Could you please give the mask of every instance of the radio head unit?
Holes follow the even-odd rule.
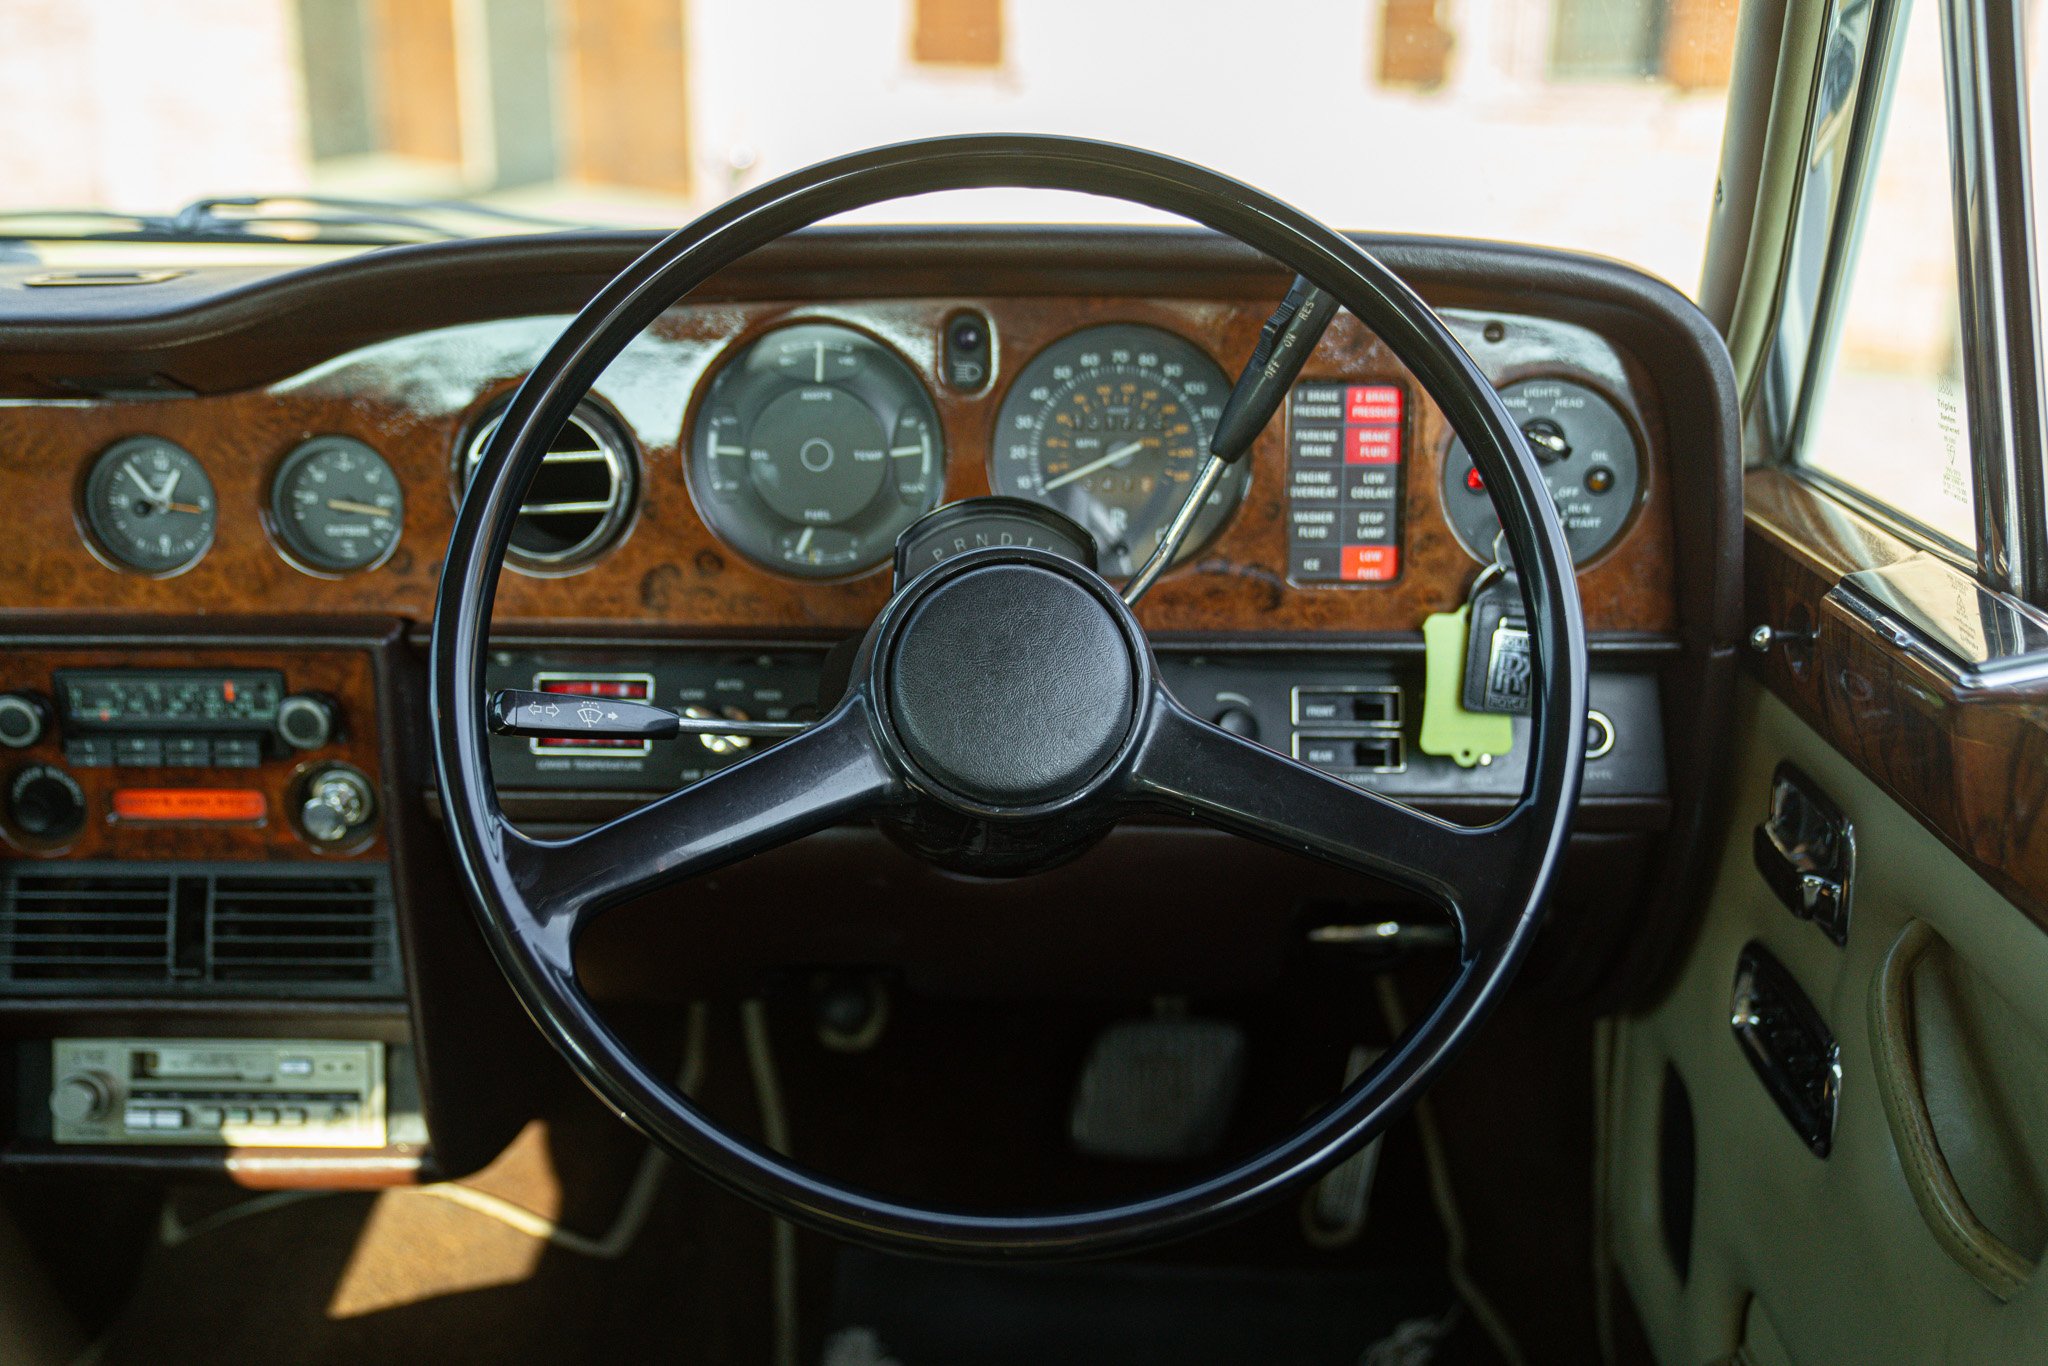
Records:
[[[207,670],[69,669],[55,671],[53,678],[60,717],[67,734],[148,732],[254,733],[274,731],[285,692],[283,673],[276,670]]]

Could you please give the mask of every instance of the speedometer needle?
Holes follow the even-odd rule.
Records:
[[[391,515],[390,510],[350,500],[331,499],[326,501],[326,506],[331,510],[346,513],[388,519]]]
[[[1114,449],[1097,459],[1042,484],[1041,493],[1047,493],[1123,459],[1143,449],[1146,444],[1142,439]]]

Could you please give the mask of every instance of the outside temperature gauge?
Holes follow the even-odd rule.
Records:
[[[394,550],[403,527],[403,494],[394,471],[377,452],[358,440],[339,436],[323,436],[301,445],[284,459],[273,482],[269,510],[272,527],[289,556],[307,568],[336,573],[367,568],[382,562]]]

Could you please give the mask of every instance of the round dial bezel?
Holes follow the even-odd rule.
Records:
[[[685,480],[700,520],[717,541],[753,565],[780,576],[811,582],[841,582],[860,578],[893,564],[896,536],[944,502],[947,453],[945,427],[924,374],[907,356],[877,334],[838,318],[791,317],[736,340],[703,379],[690,407],[680,445]],[[766,372],[774,365],[763,350],[796,330],[823,329],[843,334],[869,353],[869,361],[849,375],[826,377],[825,383],[857,399],[882,428],[884,439],[892,445],[906,420],[922,421],[929,436],[929,453],[923,476],[926,490],[913,501],[901,499],[876,526],[867,528],[856,559],[807,565],[772,550],[779,538],[802,534],[806,526],[777,513],[751,484],[743,500],[716,488],[712,467],[715,428],[742,399],[747,404],[749,429],[774,402],[803,388],[802,380],[781,381]],[[875,495],[860,509],[864,514],[898,485],[892,457]],[[734,399],[730,386],[754,386]]]
[[[104,448],[85,465],[77,487],[74,514],[82,539],[94,556],[115,571],[156,579],[174,578],[188,571],[205,558],[217,537],[220,511],[218,494],[209,472],[194,453],[171,439],[147,433],[124,438]],[[173,452],[204,484],[204,532],[195,547],[180,561],[167,565],[139,562],[123,550],[102,520],[104,484],[117,476],[123,462],[159,447]]]
[[[403,482],[387,458],[361,439],[338,434],[326,434],[301,442],[280,459],[268,482],[263,514],[264,528],[281,557],[301,571],[320,578],[337,579],[378,568],[391,558],[403,537],[406,511]],[[297,525],[287,512],[288,482],[320,455],[343,448],[368,457],[384,470],[397,503],[392,510],[395,527],[378,555],[370,559],[346,564],[334,563],[300,540]]]
[[[1567,539],[1573,546],[1575,568],[1582,571],[1611,555],[1626,540],[1650,494],[1651,469],[1642,429],[1633,410],[1606,387],[1578,374],[1529,373],[1500,382],[1497,387],[1504,400],[1531,384],[1561,384],[1586,392],[1611,412],[1628,442],[1628,466],[1617,503],[1620,512],[1605,540],[1581,553],[1566,518]],[[1484,564],[1494,560],[1491,546],[1474,545],[1455,508],[1456,498],[1473,496],[1461,486],[1465,471],[1472,465],[1461,441],[1454,431],[1443,442],[1437,481],[1441,512],[1455,542],[1474,559]],[[1551,463],[1539,461],[1548,487]],[[1583,453],[1575,443],[1573,457]]]
[[[1013,376],[998,407],[991,436],[987,472],[991,490],[998,495],[1020,498],[1061,513],[1083,527],[1096,539],[1104,576],[1117,580],[1134,573],[1178,508],[1187,484],[1173,480],[1173,489],[1152,489],[1143,527],[1133,537],[1126,522],[1122,543],[1129,549],[1121,556],[1085,508],[1042,492],[1045,426],[1088,378],[1127,369],[1143,376],[1150,369],[1139,358],[1148,352],[1179,351],[1176,360],[1161,360],[1158,366],[1198,364],[1207,392],[1191,396],[1178,375],[1159,373],[1153,379],[1171,386],[1175,401],[1189,408],[1187,478],[1195,478],[1208,454],[1208,441],[1230,391],[1230,378],[1215,358],[1193,340],[1151,322],[1113,322],[1092,325],[1048,342]],[[1193,531],[1174,559],[1175,566],[1188,563],[1227,529],[1250,490],[1253,462],[1245,459],[1232,468],[1197,519]],[[1029,440],[1011,440],[1025,431],[1018,420],[1030,418]],[[1088,366],[1083,358],[1091,352],[1103,358]],[[1010,477],[1015,465],[1022,465],[1025,477]]]

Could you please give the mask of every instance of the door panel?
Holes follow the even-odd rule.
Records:
[[[1873,1041],[1872,996],[1891,950],[1914,920],[1931,927],[1930,947],[1910,976],[1912,1058],[1939,1153],[1971,1211],[2030,1260],[2045,1236],[2041,1192],[2048,1183],[2048,935],[1766,688],[1745,679],[1738,703],[1722,855],[1696,940],[1662,1002],[1614,1027],[1605,1106],[1606,1217],[1612,1255],[1662,1362],[1703,1363],[1730,1357],[1751,1334],[1751,1357],[1804,1363],[2048,1361],[2048,1278],[2031,1276],[2003,1303],[1947,1249],[1917,1200],[1884,1104]],[[1736,961],[1753,941],[1777,957],[1815,1005],[1839,1044],[1839,1098],[1831,1154],[1817,1158],[1779,1111],[1730,1028]],[[1853,823],[1856,859],[1847,943],[1838,948],[1815,924],[1793,917],[1756,869],[1752,831],[1766,814],[1774,771],[1788,760],[1811,778]],[[1683,1145],[1669,1135],[1666,1070],[1682,1083],[1690,1110],[1694,1182],[1686,1200]],[[1673,1250],[1665,1230],[1690,1210],[1690,1245]]]

